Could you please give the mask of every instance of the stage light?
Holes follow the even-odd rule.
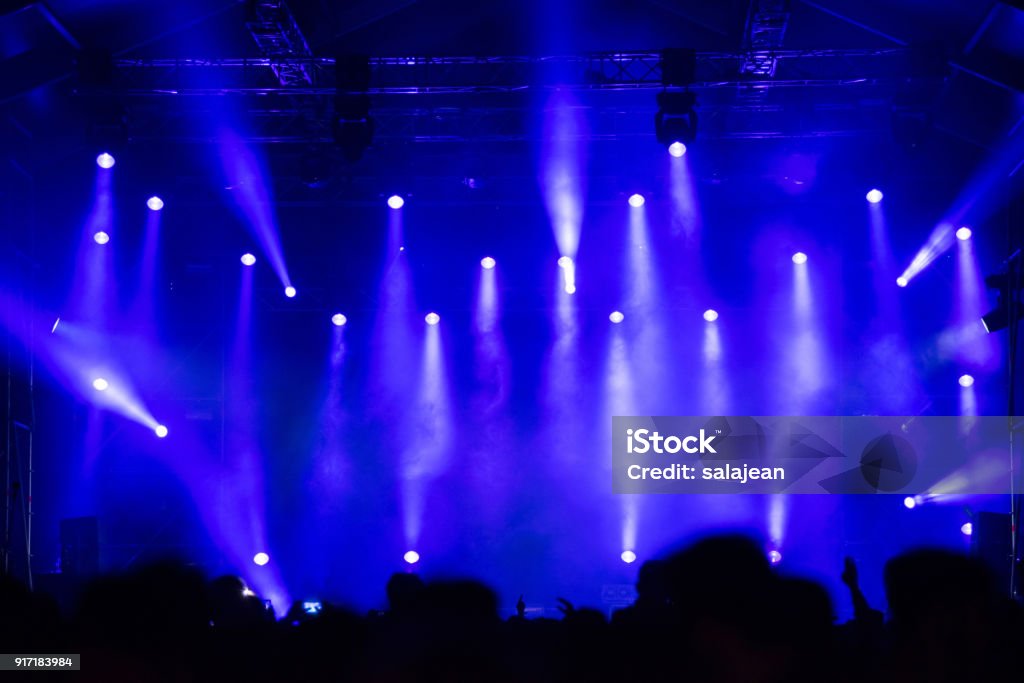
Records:
[[[481,266],[485,269],[493,269],[496,264],[495,260],[491,257],[484,257],[481,261]]]
[[[419,562],[420,558],[419,552],[412,550],[406,552],[403,556],[404,561],[409,564],[415,564]]]
[[[917,505],[917,501],[916,497],[912,496],[905,497],[903,502],[904,506],[908,509],[914,509]]]
[[[880,190],[876,189],[872,189],[866,193],[866,198],[869,203],[876,204],[882,201],[884,195]]]
[[[102,152],[96,158],[96,162],[99,167],[105,169],[109,169],[113,167],[116,162],[114,157],[110,154],[106,152]]]
[[[637,557],[634,551],[629,550],[625,550],[621,553],[620,557],[623,562],[630,564],[636,561]]]
[[[718,312],[713,309],[707,309],[703,314],[704,320],[708,322],[713,322],[717,320],[719,316]]]
[[[631,207],[635,208],[639,208],[643,206],[645,202],[645,197],[637,192],[629,197],[628,202]]]
[[[269,555],[264,552],[259,552],[254,555],[252,560],[256,565],[260,566],[264,566],[268,564],[270,560]]]
[[[100,245],[104,245],[108,243],[110,238],[107,232],[101,231],[97,231],[94,235],[94,241]]]
[[[557,263],[559,267],[564,269],[573,265],[573,260],[567,256],[563,256],[558,259]]]
[[[440,316],[434,312],[429,312],[425,317],[425,322],[429,325],[437,325],[440,320]]]
[[[806,254],[802,252],[798,252],[792,255],[792,259],[793,263],[798,265],[806,263],[808,258]]]
[[[250,253],[244,253],[241,258],[241,263],[246,266],[252,266],[255,264],[256,260],[255,256]]]
[[[670,144],[668,148],[670,155],[676,158],[679,158],[686,154],[687,149],[685,144],[679,141],[675,141]]]
[[[163,425],[157,425],[154,430],[155,433],[158,438],[165,438],[168,434],[168,428]]]
[[[401,196],[397,195],[393,195],[387,199],[387,203],[390,208],[395,210],[400,209],[404,206],[404,200]]]
[[[576,291],[576,286],[573,284],[567,284],[564,289],[564,291],[568,294],[574,294],[577,290]]]
[[[286,297],[290,298],[294,298],[296,296],[297,292],[293,286],[290,285],[285,288],[284,292]]]
[[[957,230],[955,234],[957,238],[962,241],[966,241],[972,236],[972,232],[970,228],[963,226]]]
[[[164,206],[164,202],[159,196],[153,196],[148,199],[146,203],[148,208],[153,211],[160,211]]]
[[[974,384],[974,377],[968,374],[964,374],[959,377],[958,382],[960,386],[965,388],[970,387]]]
[[[331,320],[334,325],[339,327],[344,326],[347,322],[346,316],[340,313],[337,313],[332,316]]]
[[[903,276],[899,276],[896,281],[897,286],[903,288],[907,286],[908,282],[907,278]]]
[[[60,321],[60,317],[58,316],[55,321],[51,329],[51,334],[55,333],[59,325]]]
[[[967,522],[962,525],[960,529],[962,534],[966,536],[971,536],[973,533],[973,525],[971,522]]]
[[[624,319],[624,315],[619,311],[613,311],[609,316],[609,320],[613,323],[617,324],[622,322]]]
[[[768,558],[771,564],[774,565],[779,564],[782,560],[782,554],[777,550],[773,549],[768,552]]]
[[[92,385],[94,389],[101,392],[106,390],[110,386],[107,380],[101,377],[100,377],[93,380]]]
[[[658,108],[655,118],[655,133],[657,141],[666,146],[673,156],[681,156],[685,151],[685,145],[691,143],[696,139],[698,119],[696,109],[696,95],[691,92],[666,91],[658,92],[657,99]],[[690,50],[690,67],[683,66],[681,70],[689,72],[681,79],[672,79],[679,81],[692,82],[692,52]],[[677,155],[672,149],[678,144],[682,149]]]

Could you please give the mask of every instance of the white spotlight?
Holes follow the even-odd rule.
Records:
[[[94,240],[98,245],[103,245],[107,244],[110,240],[110,236],[104,231],[97,231],[94,235]]]
[[[404,561],[409,564],[415,564],[419,562],[420,558],[419,553],[414,550],[408,550],[403,556]]]
[[[557,263],[560,268],[565,268],[569,267],[573,265],[573,261],[571,257],[567,256],[563,256],[558,259]]]
[[[104,391],[108,389],[109,385],[108,381],[101,377],[97,377],[99,378],[94,379],[92,383],[93,388],[98,391]]]
[[[290,285],[285,288],[284,292],[286,297],[290,298],[294,298],[296,296],[297,292],[293,286]]]
[[[669,145],[668,150],[671,156],[678,158],[684,156],[687,150],[686,146],[683,142],[676,141]]]
[[[617,324],[622,322],[624,320],[624,316],[622,312],[618,311],[613,311],[609,316],[609,320],[613,323]]]
[[[257,552],[253,557],[253,561],[256,565],[260,566],[264,566],[269,563],[270,559],[268,554],[264,552]]]
[[[707,309],[703,314],[703,318],[708,322],[713,322],[717,320],[719,316],[718,312],[713,309]]]
[[[973,376],[968,374],[965,374],[959,377],[958,382],[961,387],[967,388],[973,386],[975,380]]]
[[[645,197],[637,192],[629,197],[628,202],[631,207],[636,208],[641,208],[645,203]]]
[[[164,202],[160,197],[156,196],[151,196],[147,201],[147,206],[150,210],[155,211],[160,211],[164,206]]]
[[[908,284],[908,280],[907,278],[903,276],[899,276],[896,281],[897,285],[902,288],[907,286]]]
[[[623,562],[630,564],[636,561],[637,557],[635,553],[631,550],[625,550],[621,553],[620,557]]]
[[[806,263],[808,258],[806,254],[802,252],[798,252],[792,255],[792,260],[794,264],[802,264]]]
[[[481,261],[481,266],[485,269],[492,269],[496,266],[496,262],[494,258],[487,256],[489,257],[484,257]]]
[[[153,430],[158,438],[165,438],[168,434],[168,428],[163,425],[159,425]]]
[[[969,227],[963,226],[957,230],[955,234],[957,238],[962,241],[966,241],[972,236],[972,232]]]
[[[246,266],[252,266],[255,264],[256,260],[255,256],[250,253],[244,253],[241,258],[241,263]]]
[[[440,320],[440,316],[434,312],[429,312],[425,317],[425,322],[429,325],[437,325]]]
[[[866,194],[866,198],[869,203],[876,204],[882,201],[884,195],[880,190],[876,189],[872,189]]]
[[[401,196],[397,195],[393,195],[387,199],[387,203],[390,208],[396,210],[402,208],[404,205],[404,200]]]
[[[331,320],[334,325],[339,327],[344,326],[347,322],[346,316],[340,313],[337,313],[332,316]]]
[[[114,157],[110,154],[106,152],[102,152],[96,158],[96,162],[99,167],[105,169],[109,169],[113,167],[116,162]]]

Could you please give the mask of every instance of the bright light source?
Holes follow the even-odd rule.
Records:
[[[284,292],[286,297],[290,298],[294,298],[296,296],[297,292],[293,286],[290,285],[285,288]]]
[[[908,509],[914,509],[917,505],[917,499],[912,496],[905,497],[903,502],[905,507]]]
[[[160,211],[164,206],[164,202],[159,196],[153,196],[148,199],[146,203],[148,208],[153,211]]]
[[[247,587],[243,588],[242,593],[243,597],[252,597],[256,595],[254,591]]]
[[[668,148],[670,155],[677,158],[681,157],[686,154],[687,149],[685,144],[679,141],[677,141],[670,144]]]
[[[107,390],[109,386],[109,382],[105,379],[101,377],[97,377],[99,378],[94,379],[92,383],[93,388],[98,391],[103,391]]]
[[[113,167],[116,162],[114,157],[110,154],[106,152],[102,152],[96,158],[96,162],[99,167],[105,169],[109,169]]]
[[[806,263],[808,258],[806,254],[802,252],[797,252],[792,255],[792,260],[794,264],[802,264]]]
[[[777,550],[773,549],[768,552],[768,558],[771,564],[774,565],[779,564],[782,560],[782,554]]]
[[[60,322],[60,317],[58,316],[55,321],[53,325],[51,330],[51,334],[56,332]]]
[[[637,557],[634,551],[628,550],[624,550],[620,556],[622,561],[628,564],[635,562]]]
[[[974,384],[975,380],[973,376],[968,374],[965,374],[959,377],[958,382],[960,386],[965,388],[970,387]]]
[[[624,319],[624,315],[619,311],[613,311],[609,316],[609,320],[613,323],[621,323]]]
[[[634,208],[639,208],[643,206],[645,202],[645,199],[643,195],[637,193],[630,196],[628,200],[629,205]]]
[[[876,204],[882,201],[884,195],[880,190],[876,189],[872,189],[866,193],[866,197],[867,201],[873,204]]]
[[[567,284],[564,289],[564,291],[568,294],[574,294],[577,290],[576,291],[576,286],[573,284]]]
[[[908,280],[907,278],[903,276],[899,276],[896,281],[897,285],[902,288],[907,286],[908,284]]]
[[[717,320],[719,316],[718,312],[713,309],[707,309],[703,314],[703,318],[708,322],[713,322]]]
[[[973,525],[971,522],[967,522],[962,525],[960,529],[962,534],[966,536],[971,536],[973,533]]]
[[[270,560],[269,555],[264,552],[257,552],[253,557],[253,561],[256,565],[260,566],[264,566],[268,564]]]
[[[163,425],[159,425],[153,430],[158,438],[165,438],[168,434],[168,428]]]
[[[404,200],[401,196],[397,195],[393,195],[387,199],[387,203],[390,208],[396,210],[402,208],[404,205]]]
[[[110,237],[107,232],[101,231],[97,231],[94,235],[94,240],[97,244],[102,245],[106,244],[110,241]]]
[[[250,253],[246,253],[242,255],[241,260],[242,264],[246,266],[253,266],[257,260],[254,255]]]
[[[404,561],[409,564],[416,564],[420,559],[419,553],[413,550],[408,550],[403,556]]]
[[[339,327],[344,326],[347,322],[346,316],[340,313],[337,313],[332,316],[331,320],[334,325]]]
[[[567,256],[563,256],[558,259],[557,263],[560,268],[565,268],[569,267],[573,265],[573,259]]]
[[[496,266],[496,262],[494,258],[487,256],[489,257],[484,257],[481,261],[481,266],[485,269],[492,269]]]
[[[958,229],[955,234],[958,240],[964,241],[968,240],[972,236],[972,232],[970,228],[965,226]]]
[[[440,320],[440,316],[434,312],[429,312],[425,317],[425,322],[429,325],[437,325]]]

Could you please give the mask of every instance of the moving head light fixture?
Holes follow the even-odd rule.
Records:
[[[696,139],[698,119],[695,108],[696,98],[695,94],[686,89],[694,82],[696,67],[696,52],[689,49],[670,48],[662,51],[660,63],[664,90],[657,95],[658,110],[655,116],[655,132],[658,142],[670,149],[677,156],[674,150],[680,149],[684,151]]]

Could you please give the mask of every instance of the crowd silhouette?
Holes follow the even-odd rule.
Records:
[[[296,603],[281,620],[239,578],[227,576],[208,581],[197,571],[177,563],[156,564],[127,574],[98,578],[84,588],[70,614],[63,614],[52,599],[11,579],[0,579],[0,651],[11,653],[81,653],[81,679],[100,681],[499,681],[567,681],[820,682],[824,681],[923,682],[1013,680],[1024,648],[1020,609],[974,558],[939,550],[917,550],[892,559],[884,568],[887,614],[872,608],[860,591],[856,563],[848,559],[841,576],[850,593],[854,618],[839,624],[826,590],[815,582],[776,572],[757,543],[744,536],[718,536],[703,539],[672,555],[643,563],[638,575],[635,603],[610,615],[560,601],[561,618],[529,618],[522,596],[513,617],[501,620],[497,595],[482,583],[461,580],[425,582],[416,574],[395,574],[387,584],[388,609],[361,615],[336,606]]]

